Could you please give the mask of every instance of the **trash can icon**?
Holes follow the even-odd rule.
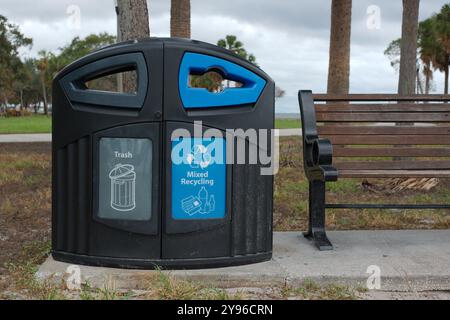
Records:
[[[134,166],[127,164],[118,164],[110,171],[109,177],[111,180],[111,207],[118,211],[130,211],[136,208],[135,194],[136,174],[134,170]]]

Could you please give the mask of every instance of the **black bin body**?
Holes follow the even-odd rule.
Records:
[[[226,136],[207,140],[215,142],[216,151],[202,139],[203,133],[212,128],[224,133],[226,129],[274,129],[274,82],[258,68],[228,51],[202,42],[176,39],[147,39],[136,42],[121,43],[95,52],[75,62],[60,72],[53,82],[53,187],[52,254],[56,260],[80,264],[133,268],[194,268],[228,266],[270,260],[272,248],[273,176],[260,174],[263,166],[259,160],[254,164],[212,163],[210,157],[222,149],[226,154],[226,139],[243,139],[247,149],[251,147],[246,139]],[[126,70],[135,70],[138,76],[137,90],[135,94],[91,90],[84,84],[89,80]],[[228,88],[220,93],[210,93],[206,89],[190,88],[188,84],[189,74],[200,74],[213,69],[243,84],[242,88]],[[188,163],[175,164],[171,156],[174,149],[181,146],[182,141],[193,143]],[[173,131],[181,128],[192,137],[173,139]]]

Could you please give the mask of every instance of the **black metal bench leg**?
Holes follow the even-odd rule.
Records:
[[[309,228],[308,232],[304,233],[304,236],[310,240],[314,241],[315,245],[322,251],[329,250],[333,250],[333,246],[327,237],[325,227],[325,182],[321,181],[312,181],[309,185]]]

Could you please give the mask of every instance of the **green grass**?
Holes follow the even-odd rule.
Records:
[[[28,133],[51,133],[51,117],[42,115],[30,115],[32,116],[10,117],[0,117],[0,134],[5,134]]]
[[[13,288],[23,294],[28,298],[42,300],[62,300],[66,298],[63,292],[55,285],[47,281],[40,281],[35,278],[35,274],[39,266],[49,254],[51,249],[51,244],[49,240],[45,241],[37,241],[24,245],[19,253],[20,257],[18,261],[14,263],[8,263],[5,265],[8,271],[12,274],[13,284]]]
[[[300,127],[300,120],[298,119],[276,119],[275,124],[275,128],[280,129],[301,128]]]
[[[32,116],[10,117],[0,117],[0,134],[9,134],[32,133],[51,133],[51,117],[42,115],[30,115]],[[300,119],[277,119],[275,125],[276,128],[279,129],[300,128]]]
[[[321,286],[313,281],[309,279],[305,279],[303,283],[298,287],[292,287],[288,286],[283,290],[282,294],[284,298],[291,298],[303,300],[358,300],[358,294],[363,292],[363,290],[359,288],[354,288],[342,285],[336,284],[332,284]]]

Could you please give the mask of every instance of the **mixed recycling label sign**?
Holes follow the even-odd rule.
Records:
[[[225,217],[226,211],[226,146],[224,138],[185,138],[181,137],[177,140],[172,141],[172,217],[175,219],[193,220],[204,219],[220,219]]]

